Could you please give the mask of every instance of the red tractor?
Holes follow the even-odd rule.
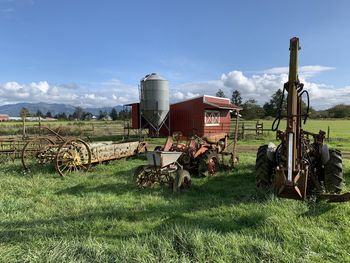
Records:
[[[163,147],[157,146],[155,150],[166,151],[174,151],[183,153],[178,161],[183,168],[192,172],[193,173],[198,172],[202,176],[212,176],[216,174],[220,164],[224,163],[224,155],[231,155],[232,162],[234,163],[238,162],[231,152],[224,152],[228,145],[228,135],[225,133],[218,133],[203,137],[194,136],[190,138],[184,137],[181,132],[173,133],[173,137],[169,136],[166,141]]]

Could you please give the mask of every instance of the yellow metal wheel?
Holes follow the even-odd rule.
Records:
[[[64,176],[71,172],[82,170],[83,171],[87,171],[91,164],[91,151],[89,145],[81,139],[73,139],[66,142],[58,149],[55,162],[55,167],[57,172],[62,176]]]

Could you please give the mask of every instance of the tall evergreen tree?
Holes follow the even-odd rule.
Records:
[[[20,111],[20,117],[22,117],[22,119],[30,116],[30,113],[28,109],[24,107],[22,107]]]
[[[242,103],[242,98],[240,92],[238,90],[234,90],[232,93],[231,99],[231,103],[237,105],[235,106],[240,106]]]
[[[219,89],[216,94],[217,98],[218,97],[226,98],[226,97],[222,89]]]
[[[116,109],[114,108],[113,108],[110,113],[109,115],[112,119],[114,121],[118,119],[118,113]]]
[[[44,116],[42,112],[38,109],[35,115],[37,117],[43,117]]]
[[[258,105],[256,100],[252,99],[250,99],[245,102],[242,105],[243,110],[241,112],[243,118],[247,120],[252,119],[258,119],[263,117],[264,115],[264,109],[260,106]]]
[[[74,119],[81,120],[83,119],[84,113],[84,112],[82,108],[78,106],[79,107],[75,107],[75,109],[73,115],[72,115]]]
[[[282,90],[280,89],[278,89],[271,97],[270,101],[265,103],[263,106],[263,108],[265,112],[265,116],[270,116],[275,117],[279,108],[281,105],[282,94]],[[282,116],[285,116],[286,114],[287,102],[287,95],[286,93],[282,103],[281,112]]]
[[[52,113],[49,111],[48,111],[45,116],[48,118],[52,118]]]

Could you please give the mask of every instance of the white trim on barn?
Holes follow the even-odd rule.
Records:
[[[220,126],[220,111],[212,110],[205,110],[204,117],[205,126]]]

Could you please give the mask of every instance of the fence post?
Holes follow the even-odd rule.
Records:
[[[242,139],[245,139],[245,125],[243,121],[242,126]]]
[[[22,118],[22,122],[23,128],[22,127],[23,135],[22,133],[23,138],[26,138],[26,131],[25,120],[26,116],[25,114]]]
[[[127,138],[130,138],[130,125],[128,121],[127,126],[127,132],[128,130],[127,134]]]
[[[327,135],[327,141],[329,141],[330,137],[330,126],[328,126]]]

